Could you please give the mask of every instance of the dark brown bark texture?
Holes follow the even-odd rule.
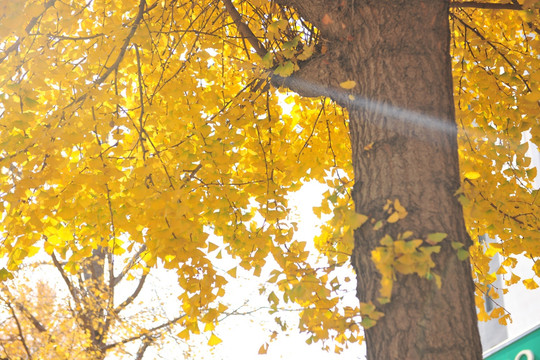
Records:
[[[408,212],[407,217],[376,232],[367,224],[357,230],[352,261],[358,280],[357,294],[361,302],[374,302],[386,315],[365,332],[369,360],[390,359],[430,360],[437,359],[482,359],[478,330],[470,263],[458,259],[450,244],[454,240],[470,246],[461,207],[454,195],[460,184],[449,43],[448,2],[443,0],[332,0],[278,0],[279,4],[293,7],[303,18],[317,26],[328,50],[305,63],[293,77],[281,80],[284,85],[306,96],[329,96],[348,109],[350,116],[350,131],[355,179],[353,195],[357,212],[379,219],[387,218],[382,209],[387,199],[398,199]],[[448,234],[440,253],[433,256],[437,265],[434,271],[442,277],[442,288],[438,288],[434,282],[415,275],[397,275],[390,304],[378,304],[380,277],[371,259],[371,253],[385,233],[395,237],[408,229],[421,239],[433,232],[443,232]],[[347,92],[339,87],[339,83],[352,79],[358,86]]]

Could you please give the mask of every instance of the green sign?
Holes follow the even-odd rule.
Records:
[[[540,360],[540,324],[525,333],[511,340],[502,343],[493,349],[492,349],[485,354],[485,360]]]

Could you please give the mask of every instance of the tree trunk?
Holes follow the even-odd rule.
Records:
[[[358,59],[353,72],[364,97],[394,107],[389,111],[380,111],[380,105],[371,104],[350,109],[350,125],[356,186],[353,195],[357,212],[383,218],[383,207],[387,199],[398,199],[409,212],[408,217],[387,228],[395,240],[398,233],[410,230],[417,236],[425,238],[430,232],[443,232],[448,234],[436,259],[437,267],[433,270],[442,277],[442,286],[439,290],[435,283],[414,275],[398,276],[393,288],[392,301],[381,309],[386,314],[374,327],[365,331],[369,359],[481,359],[481,347],[478,333],[473,284],[468,261],[460,261],[449,243],[456,241],[469,245],[461,207],[455,196],[460,184],[449,45],[448,5],[441,1],[420,2],[408,1],[400,3],[395,1],[362,8],[365,21],[363,32],[369,34],[360,41],[351,56]],[[379,245],[380,238],[367,225],[355,233],[355,249],[353,263],[358,275],[358,296],[362,302],[376,302],[380,280],[370,255],[373,248]],[[400,113],[401,109],[419,113],[423,116]],[[370,151],[364,147],[372,143]]]
[[[84,260],[81,265],[82,277],[83,282],[80,283],[81,295],[81,299],[80,310],[77,314],[80,325],[90,336],[90,343],[87,352],[92,355],[94,360],[103,360],[106,356],[105,343],[110,322],[107,320],[111,315],[108,306],[111,300],[108,286],[105,279],[106,259],[109,253],[109,249],[100,246],[96,249],[92,250],[92,256]],[[108,282],[112,286],[112,278]]]
[[[454,240],[470,246],[470,240],[466,231],[461,207],[454,194],[460,185],[449,41],[448,2],[443,0],[386,0],[324,1],[280,0],[281,4],[292,6],[307,20],[317,26],[328,46],[328,51],[310,60],[292,78],[283,80],[285,85],[306,96],[323,95],[330,96],[349,110],[353,162],[356,182],[353,193],[356,211],[379,219],[388,218],[382,209],[388,199],[398,199],[408,212],[407,217],[376,232],[367,223],[355,233],[355,248],[352,260],[358,279],[357,294],[361,302],[374,302],[386,315],[365,332],[368,356],[371,360],[388,359],[482,359],[470,265],[469,261],[460,261],[451,245]],[[448,233],[440,253],[433,256],[437,266],[432,270],[442,278],[442,288],[438,288],[435,282],[412,275],[396,275],[390,304],[378,306],[380,277],[371,258],[371,251],[380,244],[381,236],[388,232],[394,239],[405,231],[413,231],[416,238],[426,238],[427,234],[435,232]],[[339,82],[353,80],[358,85],[348,94],[339,88]]]

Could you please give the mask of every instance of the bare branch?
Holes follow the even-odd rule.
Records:
[[[119,275],[114,278],[112,282],[112,286],[114,286],[118,284],[123,278],[133,267],[138,261],[141,257],[141,254],[145,252],[147,249],[146,245],[143,245],[137,252],[130,260],[129,262],[124,268]]]
[[[31,33],[28,35],[33,36],[45,36],[49,38],[50,39],[62,41],[64,40],[77,41],[83,41],[90,40],[95,38],[107,36],[105,34],[101,33],[96,34],[87,36],[74,36],[58,35],[50,33],[42,33],[38,32],[36,33]]]
[[[522,4],[517,3],[485,3],[473,1],[468,1],[464,2],[450,2],[450,8],[471,8],[484,9],[505,10],[523,10]]]
[[[147,337],[153,333],[164,328],[171,326],[175,324],[184,317],[185,317],[185,315],[181,315],[177,317],[162,324],[147,330],[143,333],[138,335],[127,338],[118,342],[107,345],[104,348],[104,350],[108,350],[117,346],[121,345],[138,340],[142,338]]]
[[[143,274],[139,281],[137,288],[134,291],[131,295],[114,310],[116,314],[117,314],[130,304],[136,299],[143,287],[148,274]]]
[[[55,266],[60,273],[69,290],[72,297],[77,304],[79,307],[80,305],[80,299],[76,290],[72,283],[67,276],[67,275],[55,255],[52,251],[51,256],[51,257]]]
[[[153,343],[154,339],[149,337],[145,337],[143,341],[143,343],[140,347],[136,355],[135,360],[142,360],[145,352],[148,347]]]

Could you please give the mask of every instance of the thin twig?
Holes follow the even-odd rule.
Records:
[[[530,88],[528,83],[518,71],[514,64],[506,57],[506,55],[501,52],[499,48],[498,48],[489,40],[477,29],[468,24],[463,20],[459,17],[454,14],[451,14],[451,17],[458,20],[464,26],[469,29],[475,34],[482,40],[484,41],[498,53],[510,66],[514,70],[515,74],[519,77],[526,87],[529,93],[533,91]]]
[[[155,332],[161,329],[175,324],[180,320],[185,317],[185,315],[181,315],[177,317],[160,325],[159,325],[148,330],[141,334],[127,338],[123,340],[110,344],[105,346],[104,349],[106,351],[117,346],[121,345],[138,340],[144,337],[146,337]]]
[[[484,9],[505,10],[523,10],[522,4],[517,3],[485,3],[473,1],[468,1],[464,2],[451,2],[449,7],[458,8],[471,8]]]

